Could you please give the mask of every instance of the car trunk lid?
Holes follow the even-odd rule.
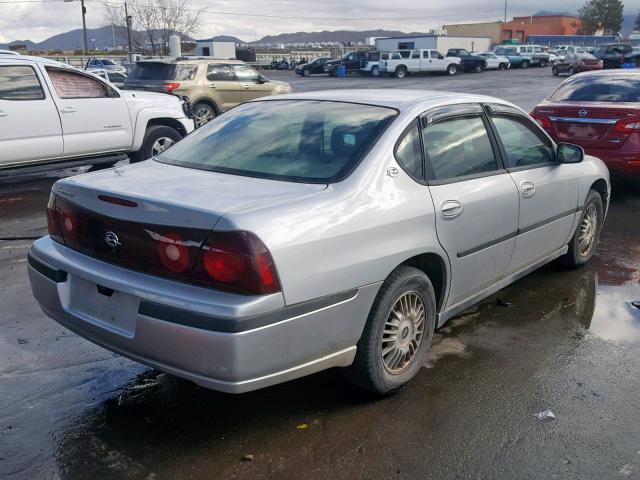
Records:
[[[616,129],[618,123],[638,116],[640,112],[637,107],[630,105],[592,102],[594,103],[582,103],[564,102],[566,103],[547,104],[537,107],[535,111],[536,116],[545,117],[550,121],[552,134],[559,142],[577,143],[586,148],[616,149],[623,145],[628,138],[630,134]]]

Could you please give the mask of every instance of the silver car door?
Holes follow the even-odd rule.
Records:
[[[448,255],[451,267],[450,293],[447,300],[447,309],[503,277],[514,249],[518,218],[518,192],[509,174],[502,166],[494,138],[489,133],[488,122],[479,105],[469,105],[459,105],[429,112],[423,119],[424,126],[422,133],[430,191],[433,199],[436,212],[436,230],[439,241]]]
[[[512,273],[522,269],[557,250],[567,243],[571,234],[578,208],[578,183],[579,167],[575,165],[557,163],[554,144],[540,128],[526,116],[514,109],[497,107],[492,109],[491,119],[506,166],[518,190],[520,207],[518,233],[514,254],[507,272]]]

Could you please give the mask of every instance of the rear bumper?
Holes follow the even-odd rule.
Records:
[[[192,381],[207,388],[232,393],[240,393],[265,387],[332,367],[350,365],[355,355],[357,343],[380,283],[295,305],[285,306],[281,293],[256,298],[213,291],[134,272],[96,260],[69,249],[46,237],[35,242],[29,255],[29,276],[33,293],[45,314],[70,330],[103,347],[139,362]],[[104,289],[114,292],[108,297],[104,295]],[[98,294],[98,284],[103,292]]]

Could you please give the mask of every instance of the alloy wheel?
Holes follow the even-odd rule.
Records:
[[[212,120],[213,120],[214,116],[209,108],[202,108],[198,109],[195,113],[195,125],[197,129],[201,127]]]
[[[584,256],[588,255],[592,248],[597,235],[598,225],[598,212],[596,206],[592,203],[588,205],[588,206],[580,225],[580,233],[578,239],[578,251],[580,256]]]
[[[168,148],[175,143],[174,140],[168,137],[161,137],[156,140],[152,146],[152,156],[155,156],[162,152]]]
[[[382,345],[381,354],[384,367],[387,372],[393,375],[401,374],[409,368],[419,349],[423,338],[426,314],[425,306],[422,298],[416,291],[410,291],[405,293],[396,301],[387,318],[384,328],[383,336],[381,341]]]

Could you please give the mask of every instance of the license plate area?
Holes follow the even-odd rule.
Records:
[[[69,293],[68,310],[75,315],[93,324],[122,336],[133,338],[135,331],[139,299],[134,296],[89,281],[76,276],[69,276]]]

